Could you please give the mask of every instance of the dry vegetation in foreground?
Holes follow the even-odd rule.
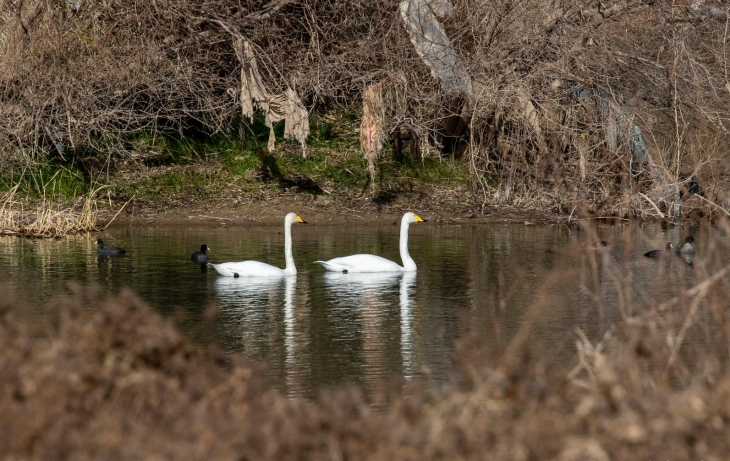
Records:
[[[462,459],[594,461],[623,460],[725,460],[730,450],[730,373],[728,369],[730,334],[727,312],[730,295],[730,266],[725,266],[726,243],[708,242],[707,257],[694,263],[699,283],[663,304],[642,303],[634,292],[623,292],[624,301],[636,300],[637,309],[623,309],[621,318],[599,342],[591,342],[577,330],[578,361],[574,369],[553,361],[530,332],[544,309],[559,308],[548,293],[565,274],[556,273],[545,281],[541,296],[527,312],[520,330],[499,357],[467,339],[461,345],[464,376],[447,392],[413,390],[407,398],[395,397],[383,411],[373,411],[359,391],[348,389],[323,393],[314,401],[286,397],[263,384],[256,367],[235,359],[229,365],[217,351],[194,348],[168,319],[162,318],[130,292],[98,301],[99,293],[77,289],[74,295],[55,301],[58,317],[41,326],[19,320],[18,307],[4,303],[0,308],[0,454],[9,459],[247,459],[253,460],[434,459]],[[45,340],[38,340],[39,329],[47,330],[48,325],[57,325]],[[620,273],[608,277],[621,284]]]

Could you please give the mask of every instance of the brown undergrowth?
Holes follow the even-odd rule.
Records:
[[[546,3],[527,0],[377,1],[210,0],[70,1],[25,0],[0,3],[0,168],[53,160],[81,164],[93,174],[95,167],[106,172],[116,159],[156,161],[154,151],[135,152],[136,138],[203,138],[235,132],[251,139],[251,125],[242,122],[240,61],[233,38],[245,38],[252,48],[262,79],[273,94],[295,90],[312,115],[340,110],[361,117],[365,88],[382,89],[382,134],[399,143],[404,132],[420,158],[454,156],[470,166],[475,191],[485,205],[503,204],[541,208],[568,215],[582,202],[593,215],[650,217],[676,213],[675,202],[701,190],[706,200],[692,205],[698,214],[712,215],[728,208],[727,131],[730,94],[727,48],[730,22],[726,3],[719,0],[679,0],[670,2],[554,0]],[[414,46],[414,35],[401,18],[408,5],[441,10],[431,29],[441,29],[457,69],[468,82],[460,95],[439,83]]]
[[[331,390],[312,400],[289,398],[267,386],[257,366],[194,346],[174,326],[129,292],[107,298],[92,290],[76,288],[73,295],[54,301],[57,318],[47,319],[40,340],[37,324],[22,320],[20,307],[3,302],[0,309],[0,453],[8,459],[335,459],[433,459],[576,460],[725,459],[730,449],[730,376],[727,365],[730,328],[726,317],[730,269],[720,257],[726,249],[722,242],[708,242],[708,257],[695,261],[696,285],[659,305],[625,289],[623,299],[636,305],[622,307],[620,318],[599,341],[587,339],[579,329],[575,333],[578,360],[571,366],[556,362],[546,350],[550,348],[531,333],[545,310],[561,308],[552,294],[554,285],[571,279],[559,271],[547,278],[513,339],[500,354],[481,347],[474,338],[462,340],[460,347],[463,372],[447,391],[410,390],[407,397],[395,396],[387,407],[373,411],[363,394],[354,389]],[[598,252],[596,266],[608,267],[603,253]],[[623,275],[614,272],[610,278],[621,288]]]

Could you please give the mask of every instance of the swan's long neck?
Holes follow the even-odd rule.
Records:
[[[291,226],[291,222],[287,221],[285,224],[285,256],[286,266],[284,270],[286,275],[293,275],[297,273],[292,253]]]
[[[408,249],[408,240],[409,222],[403,219],[401,224],[400,239],[400,253],[403,265],[404,271],[416,271],[416,265],[414,261],[410,256]]]

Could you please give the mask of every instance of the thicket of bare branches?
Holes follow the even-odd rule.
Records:
[[[239,0],[142,0],[132,3],[125,0],[5,0],[0,6],[0,159],[6,162],[20,153],[30,160],[93,146],[122,153],[130,133],[212,134],[229,129],[241,115],[234,95],[240,87],[239,64],[232,43],[236,33],[252,43],[262,75],[273,91],[293,88],[314,111],[346,106],[359,108],[365,87],[384,82],[387,130],[410,129],[420,137],[421,155],[455,154],[470,162],[486,201],[517,204],[529,201],[569,212],[576,203],[589,202],[593,210],[630,214],[650,210],[648,199],[666,200],[664,211],[670,210],[666,184],[686,185],[685,179],[695,174],[712,201],[727,200],[713,188],[724,181],[730,89],[727,66],[728,4],[716,0],[640,1],[554,0],[550,2],[452,0],[453,14],[439,19],[473,83],[472,93],[458,97],[445,93],[416,52],[399,13],[399,3],[382,0]],[[635,127],[641,129],[641,141],[652,155],[649,161],[637,155]],[[470,129],[453,137],[453,120],[461,118]]]
[[[593,2],[553,1],[549,9],[535,2],[496,2],[486,20],[464,15],[474,31],[463,39],[487,38],[469,60],[476,87],[473,140],[477,167],[491,170],[504,179],[497,188],[499,198],[506,200],[517,191],[520,198],[542,196],[545,203],[563,202],[565,212],[572,198],[581,197],[598,209],[605,208],[621,213],[634,212],[647,205],[636,193],[660,186],[655,171],[667,182],[676,182],[686,190],[687,185],[680,182],[696,172],[705,185],[718,181],[723,173],[716,170],[726,156],[729,91],[726,66],[727,6],[716,2],[647,2],[637,1]],[[639,126],[652,158],[649,164],[638,165],[634,129]]]
[[[190,27],[192,22],[171,9],[186,7],[185,2],[149,1],[140,3],[83,1],[85,2],[42,1],[5,2],[4,40],[0,68],[2,87],[0,142],[6,152],[21,153],[29,159],[97,145],[118,150],[127,135],[136,131],[147,131],[152,133],[183,132],[192,126],[214,131],[220,129],[235,109],[224,89],[235,83],[230,70],[235,66],[228,46],[220,43],[221,36]]]

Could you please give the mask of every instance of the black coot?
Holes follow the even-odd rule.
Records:
[[[211,249],[205,244],[200,246],[200,251],[195,251],[197,252],[192,253],[191,258],[192,261],[199,264],[204,264],[208,262],[208,255],[205,253]]]
[[[126,253],[126,250],[123,248],[111,246],[104,246],[103,240],[99,238],[95,242],[98,246],[98,255],[118,255]]]

